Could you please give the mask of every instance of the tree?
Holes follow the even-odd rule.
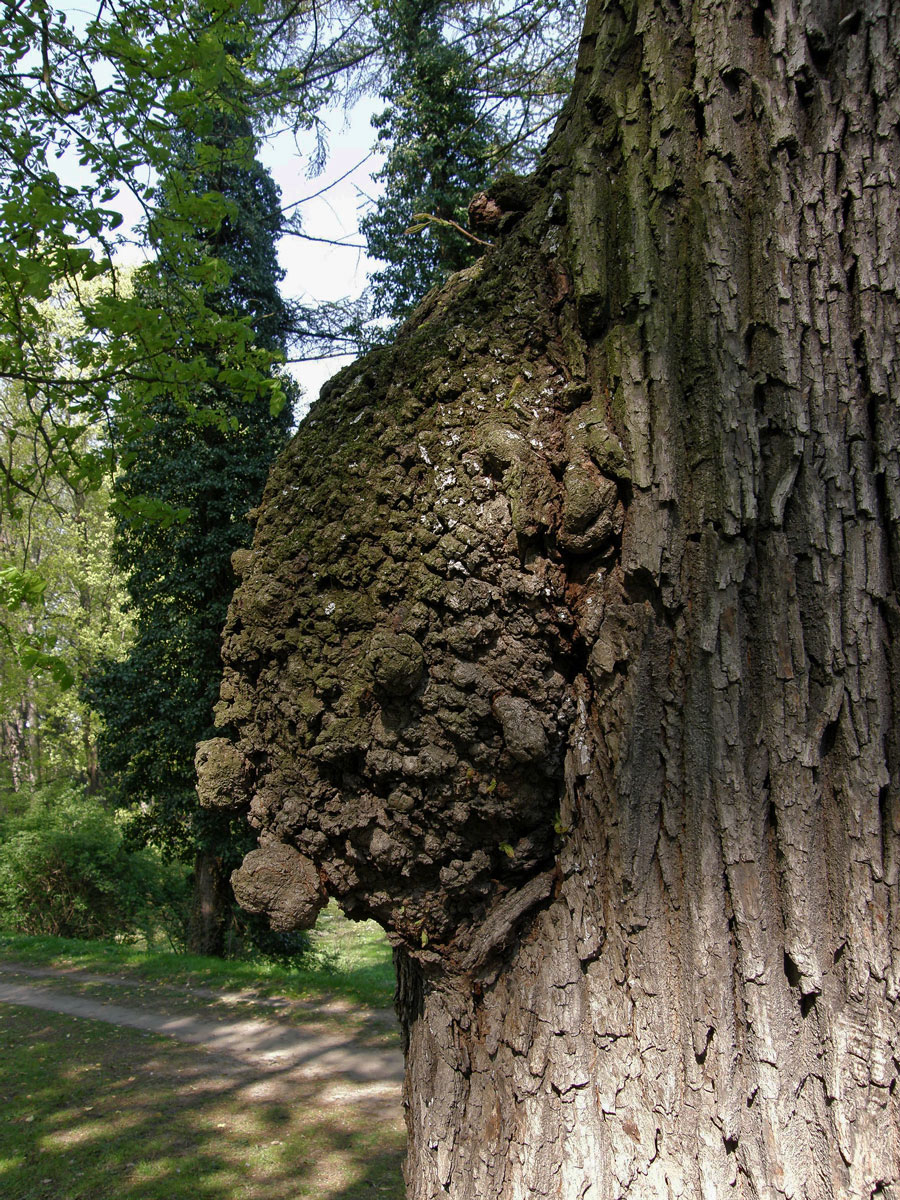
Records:
[[[405,317],[429,287],[475,260],[479,248],[448,223],[465,224],[469,198],[489,182],[498,148],[499,122],[488,120],[476,95],[470,60],[460,46],[448,44],[444,32],[444,3],[440,0],[398,0],[375,18],[381,35],[394,51],[384,96],[390,106],[372,122],[378,130],[378,141],[387,151],[386,162],[376,178],[385,185],[372,210],[359,222],[371,255],[387,264],[371,278],[375,316]],[[427,213],[447,223],[432,225],[429,237],[412,239],[404,235],[417,214]]]
[[[173,397],[152,395],[132,407],[140,419],[121,435],[128,448],[127,465],[117,482],[116,563],[125,575],[134,619],[134,643],[124,659],[107,663],[94,677],[87,692],[105,721],[100,758],[117,801],[132,809],[131,837],[193,862],[195,882],[190,948],[197,953],[222,954],[230,899],[226,873],[241,857],[245,836],[236,837],[231,820],[198,811],[194,786],[194,744],[209,735],[220,669],[219,638],[234,580],[230,556],[249,540],[247,513],[259,499],[271,460],[285,442],[291,409],[271,407],[268,392],[251,398],[220,383],[189,412]],[[142,300],[182,319],[184,258],[213,255],[229,272],[219,288],[205,297],[207,306],[246,323],[247,334],[268,355],[282,354],[290,315],[279,294],[276,241],[280,218],[280,194],[270,175],[253,156],[253,131],[230,116],[217,116],[201,138],[192,130],[182,136],[180,163],[163,184],[172,203],[161,204],[157,220],[182,222],[186,194],[223,196],[229,214],[210,228],[197,227],[182,243],[179,261],[160,261],[138,272],[135,286]],[[185,321],[182,353],[187,361],[220,352]],[[222,368],[232,361],[237,375],[246,342],[237,344]],[[233,150],[237,141],[245,142],[247,162],[239,166]],[[197,419],[201,407],[210,414],[206,420]]]
[[[173,388],[199,382],[188,378],[167,324],[147,319],[134,298],[118,296],[113,262],[123,216],[111,206],[120,191],[130,191],[150,214],[154,174],[171,165],[177,116],[214,109],[224,79],[243,82],[245,103],[252,103],[255,61],[228,55],[227,44],[242,26],[246,4],[172,6],[166,3],[136,4],[129,0],[100,4],[95,13],[72,17],[38,0],[9,5],[0,36],[0,48],[6,68],[0,83],[0,172],[5,198],[0,219],[3,234],[0,267],[0,377],[19,383],[30,397],[40,392],[46,398],[48,436],[59,457],[69,459],[65,437],[54,439],[60,425],[69,426],[74,415],[89,425],[109,415],[114,390],[123,379],[147,374]],[[84,317],[70,336],[54,339],[44,336],[48,299],[63,290]],[[209,335],[230,339],[235,334],[224,314],[215,323],[199,304],[197,317],[206,316]],[[112,282],[103,292],[85,286],[104,273]],[[83,472],[93,480],[100,472],[88,455]],[[203,279],[202,269],[185,284],[197,287]],[[261,101],[254,111],[268,111]]]
[[[60,426],[111,419],[134,380],[180,396],[184,403],[215,381],[217,356],[187,363],[179,353],[179,332],[162,312],[142,307],[139,297],[118,295],[116,255],[132,235],[121,213],[135,203],[144,211],[152,253],[178,255],[176,223],[154,221],[155,183],[170,172],[185,122],[225,108],[260,132],[276,127],[317,128],[325,155],[325,106],[375,86],[395,48],[372,24],[394,0],[201,0],[186,6],[163,0],[102,0],[73,14],[42,0],[9,3],[0,30],[0,189],[6,197],[0,211],[0,378],[18,382],[47,401],[45,431],[60,462],[72,456]],[[570,54],[572,14],[559,0],[538,0],[511,9],[495,0],[442,0],[449,30],[465,46],[484,112],[504,105],[512,145],[527,139],[555,107]],[[318,357],[324,344],[341,347],[359,335],[359,305],[327,306],[318,315],[297,307],[297,354]],[[225,354],[241,332],[225,312],[206,309],[203,298],[212,267],[203,260],[182,263],[193,298],[192,324],[220,343]],[[54,291],[65,290],[84,311],[80,331],[48,350],[40,311]],[[73,463],[90,486],[115,464],[116,447],[107,441]],[[246,354],[239,373],[248,394],[272,381],[269,361],[258,351]],[[215,197],[184,195],[184,220],[214,220]],[[85,287],[100,274],[111,281],[104,294]],[[304,237],[294,213],[284,227]],[[158,239],[167,231],[177,244],[167,248]],[[229,387],[239,383],[232,363]]]
[[[86,490],[77,474],[57,470],[52,446],[43,438],[43,396],[27,398],[22,385],[0,384],[0,427],[6,444],[0,487],[0,610],[0,750],[5,769],[0,786],[18,789],[60,779],[85,783],[90,791],[97,790],[96,721],[89,708],[78,697],[78,687],[100,658],[118,656],[127,640],[129,624],[123,613],[124,592],[111,560],[112,520],[108,485]],[[69,432],[72,455],[90,454],[97,430],[82,431],[80,424]],[[63,333],[73,320],[72,308],[58,298],[49,317],[51,330]]]
[[[189,406],[220,385],[249,397],[281,386],[270,355],[246,340],[246,322],[220,305],[206,306],[205,296],[220,289],[220,269],[213,255],[181,255],[184,231],[199,223],[211,227],[226,216],[220,195],[168,189],[166,220],[157,219],[158,182],[172,175],[187,128],[199,133],[213,114],[247,124],[257,136],[277,123],[297,130],[317,124],[319,111],[347,75],[373,54],[356,36],[357,6],[340,0],[198,0],[186,6],[165,0],[103,0],[72,13],[42,0],[19,0],[6,5],[0,28],[0,242],[0,379],[20,384],[29,402],[41,396],[42,434],[56,468],[92,487],[116,468],[118,447],[109,437],[76,454],[72,428],[89,429],[99,422],[121,429],[134,415],[131,405],[155,389]],[[174,315],[144,296],[121,289],[117,253],[133,236],[120,210],[136,203],[144,214],[145,246],[157,259],[179,264],[182,299]],[[49,301],[63,293],[83,318],[62,336],[48,327]],[[186,359],[182,344],[184,320],[213,352]],[[242,164],[245,148],[239,138],[232,146],[236,168]],[[89,287],[101,275],[107,287]]]
[[[497,3],[461,6],[445,0],[378,0],[371,6],[374,34],[385,68],[381,95],[389,106],[372,120],[387,159],[376,177],[383,190],[359,224],[370,255],[386,264],[371,276],[370,291],[374,318],[403,319],[430,288],[477,259],[481,245],[462,234],[472,194],[486,187],[497,174],[533,166],[537,142],[551,113],[555,114],[568,89],[575,35],[570,17],[559,12],[555,0],[538,0],[507,13]],[[433,219],[422,225],[417,219],[423,213]],[[409,236],[426,228],[427,236]]]
[[[350,914],[377,916],[397,947],[398,1003],[406,1040],[411,1198],[888,1196],[900,1189],[898,1062],[900,779],[898,608],[900,488],[896,290],[898,11],[878,0],[851,11],[824,5],[612,5],[590,0],[572,100],[541,165],[536,203],[481,264],[455,277],[406,324],[396,343],[339,374],[272,473],[227,625],[220,719],[238,724],[239,739],[207,746],[201,785],[209,803],[246,803],[262,841],[234,878],[238,897],[285,928],[310,919],[328,890]]]

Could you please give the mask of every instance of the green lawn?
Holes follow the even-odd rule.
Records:
[[[235,1062],[168,1039],[103,1024],[0,1003],[0,1195],[5,1200],[317,1200],[402,1200],[401,1164],[406,1140],[396,1099],[337,1081],[289,1079],[278,1073],[259,1074]],[[330,905],[313,934],[314,952],[303,966],[291,969],[258,962],[218,961],[121,945],[0,935],[0,961],[112,974],[128,982],[114,987],[77,978],[22,981],[130,1004],[191,1007],[205,1016],[225,1008],[207,990],[239,991],[253,1016],[287,1021],[312,1019],[317,1011],[358,1039],[373,1020],[372,1046],[396,1039],[396,1027],[374,1010],[390,1003],[394,984],[390,947],[373,922],[351,923]],[[253,997],[278,997],[288,1002],[274,1009],[253,1005]]]
[[[283,995],[289,999],[310,1000],[342,998],[370,1007],[386,1007],[392,1003],[394,980],[391,951],[382,930],[374,921],[350,922],[333,903],[324,910],[311,937],[313,949],[306,962],[290,968],[263,961],[223,960],[156,950],[148,951],[136,946],[58,938],[0,934],[0,960],[55,967],[73,967],[102,973],[131,974],[143,980],[193,986],[250,990],[261,996]]]

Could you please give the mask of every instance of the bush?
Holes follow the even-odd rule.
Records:
[[[186,899],[184,875],[162,863],[151,851],[127,851],[113,814],[75,788],[38,795],[24,813],[6,812],[0,823],[0,928],[18,933],[88,939],[133,939],[142,936],[150,942],[160,930],[173,942],[178,941]]]
[[[233,909],[231,928],[226,940],[226,956],[251,960],[258,959],[288,968],[293,967],[310,958],[311,944],[309,933],[304,930],[282,932],[271,930],[266,917],[250,914],[235,905]]]

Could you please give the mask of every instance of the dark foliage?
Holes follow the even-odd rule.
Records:
[[[396,0],[374,18],[382,36],[393,45],[394,54],[383,95],[389,106],[374,120],[380,145],[387,149],[387,160],[377,177],[385,187],[372,212],[360,222],[371,255],[387,264],[373,276],[372,294],[375,317],[401,318],[420,300],[425,290],[476,259],[481,250],[454,229],[434,223],[423,236],[405,235],[417,212],[465,224],[467,206],[473,192],[487,183],[494,170],[499,133],[497,124],[484,113],[471,62],[463,47],[445,38],[442,0]]]
[[[205,854],[215,855],[224,871],[239,863],[248,834],[220,814],[200,811],[194,789],[194,745],[213,733],[212,711],[221,671],[218,642],[235,581],[230,555],[250,540],[248,512],[259,500],[272,458],[285,441],[290,419],[289,408],[273,413],[268,396],[251,396],[222,387],[200,398],[203,415],[187,414],[176,400],[162,394],[147,405],[141,427],[130,431],[126,469],[119,481],[115,559],[128,578],[128,590],[136,621],[135,643],[124,661],[107,663],[90,681],[89,696],[106,723],[100,744],[101,764],[115,799],[133,809],[129,837],[140,844],[152,843],[186,860]],[[185,134],[181,167],[165,185],[171,192],[219,193],[228,201],[229,215],[215,228],[184,230],[184,254],[204,253],[228,267],[228,278],[206,298],[210,307],[241,315],[257,345],[276,353],[282,350],[290,318],[277,290],[281,274],[275,251],[280,206],[278,188],[253,154],[249,131],[228,118],[204,140]],[[143,271],[138,287],[159,293],[160,301],[174,307],[180,303],[177,263],[160,262]],[[185,328],[185,358],[205,354],[204,344]],[[232,152],[239,137],[249,146],[245,165],[235,165]],[[182,204],[163,210],[160,220],[176,220]]]
[[[530,171],[570,85],[582,14],[556,0],[532,0],[526,5],[505,6],[492,0],[461,4],[458,0],[370,0],[372,20],[384,67],[383,97],[388,107],[373,120],[386,161],[377,177],[384,191],[360,224],[370,255],[386,264],[373,274],[370,294],[374,318],[403,319],[430,288],[475,260],[485,249],[445,222],[464,226],[471,197],[502,173]],[[420,234],[407,232],[421,213],[436,217]]]

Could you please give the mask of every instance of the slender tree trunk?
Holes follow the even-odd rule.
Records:
[[[4,723],[14,790],[18,791],[24,783],[34,787],[41,783],[41,753],[38,710],[33,697],[34,681],[28,676],[23,683],[23,695],[14,707],[15,719]]]
[[[99,794],[101,790],[101,781],[95,734],[91,711],[85,707],[82,717],[82,748],[84,757],[86,785],[88,794],[94,796]]]
[[[219,957],[223,955],[227,916],[230,899],[229,882],[223,871],[221,860],[211,852],[202,850],[196,856],[194,864],[194,880],[187,943],[189,953]]]
[[[421,308],[391,350],[339,375],[274,471],[228,626],[220,719],[239,725],[237,751],[208,784],[218,804],[244,793],[262,844],[234,877],[238,899],[287,928],[326,887],[350,913],[378,916],[398,948],[399,1008],[407,1039],[408,1191],[411,1199],[900,1197],[900,918],[900,680],[897,249],[900,8],[879,0],[851,9],[840,4],[596,3],[589,6],[575,92],[550,147],[531,211],[503,219],[499,247]]]
[[[22,756],[26,765],[26,777],[31,786],[36,787],[42,783],[42,762],[40,724],[40,716],[35,698],[36,688],[35,681],[30,675],[24,679],[23,694],[18,706],[20,715],[18,723],[21,731],[22,747]],[[25,623],[25,631],[30,636],[35,635],[35,626],[30,620]]]
[[[26,682],[27,690],[26,697],[23,703],[25,740],[27,755],[29,780],[33,786],[39,786],[43,780],[42,742],[40,727],[40,714],[34,698],[35,683],[30,677]]]
[[[20,732],[16,723],[7,719],[0,722],[0,738],[3,748],[3,755],[9,767],[11,783],[14,792],[20,791],[23,781],[23,772],[22,753]]]
[[[91,534],[87,519],[87,497],[83,490],[75,488],[72,493],[73,519],[80,529],[79,548],[79,558],[85,572],[78,590],[78,603],[85,627],[91,627],[96,606],[94,591],[93,572],[88,571],[91,548],[89,542]],[[86,786],[88,795],[98,795],[101,785],[95,727],[91,710],[85,705],[81,714],[81,738]],[[88,677],[93,667],[94,652],[91,646],[87,661],[81,664],[82,678]]]

